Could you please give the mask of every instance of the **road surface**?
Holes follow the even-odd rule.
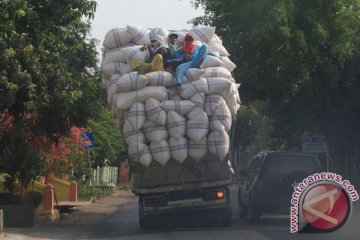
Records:
[[[144,231],[141,230],[138,223],[138,213],[137,198],[125,205],[114,214],[110,216],[100,223],[89,225],[85,225],[79,224],[73,227],[54,227],[51,229],[38,229],[43,232],[36,234],[36,228],[22,231],[24,238],[6,238],[10,239],[109,239],[146,240],[164,239],[187,240],[193,239],[200,240],[223,240],[228,239],[245,240],[249,240],[253,239],[258,240],[272,239],[279,240],[297,239],[336,240],[353,240],[360,239],[360,234],[357,232],[360,227],[360,204],[355,205],[350,220],[339,230],[331,233],[307,234],[291,234],[289,230],[289,218],[285,216],[263,216],[258,224],[250,224],[246,221],[237,219],[237,194],[235,186],[231,191],[233,214],[233,222],[231,227],[226,227],[208,226],[199,223],[195,225],[188,219],[183,223],[160,229]]]

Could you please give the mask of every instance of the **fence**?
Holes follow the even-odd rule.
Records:
[[[106,166],[101,168],[99,167],[93,170],[94,182],[94,186],[115,186],[118,182],[118,167],[112,167]]]

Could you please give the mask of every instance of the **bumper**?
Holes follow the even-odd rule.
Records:
[[[199,213],[204,212],[223,212],[230,209],[230,205],[225,197],[225,199],[210,201],[204,201],[201,199],[191,199],[179,201],[175,201],[173,202],[169,201],[166,206],[158,207],[149,207],[143,206],[144,213],[145,217],[147,215],[172,214],[173,213],[179,214],[184,213],[188,215],[191,212],[195,212]]]

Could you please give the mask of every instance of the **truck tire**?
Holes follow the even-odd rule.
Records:
[[[147,229],[151,228],[151,224],[148,217],[144,216],[143,209],[142,201],[141,203],[139,200],[139,225],[142,230],[149,230]]]
[[[232,222],[232,216],[231,211],[227,211],[225,218],[223,218],[220,224],[222,225],[220,226],[226,227],[230,227]]]
[[[248,207],[243,204],[241,199],[240,192],[238,195],[238,209],[239,219],[246,219],[248,215]]]
[[[227,188],[226,192],[227,204],[227,208],[224,212],[224,215],[222,219],[220,224],[224,227],[228,227],[231,226],[232,220],[232,212],[230,198],[230,192]]]
[[[246,205],[243,205],[239,206],[239,219],[246,219],[248,215],[248,207],[244,206]]]
[[[257,205],[253,200],[253,198],[251,194],[250,195],[249,203],[248,214],[248,219],[250,223],[257,223],[259,220],[261,215],[261,211],[260,206]]]

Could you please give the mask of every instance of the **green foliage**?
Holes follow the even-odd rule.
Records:
[[[41,171],[43,167],[43,162],[39,152],[27,145],[23,130],[21,127],[15,127],[10,130],[7,141],[8,145],[4,146],[4,151],[3,155],[4,157],[1,162],[0,169],[1,170],[10,174],[6,178],[5,186],[11,194],[14,190],[14,183],[16,179],[19,179],[22,185],[22,186],[26,187],[31,179],[35,178]]]
[[[77,113],[77,104],[84,98],[90,97],[82,91],[87,87],[89,80],[94,79],[96,68],[96,58],[95,41],[87,38],[91,24],[82,17],[92,18],[96,7],[96,2],[83,0],[48,1],[44,0],[37,1],[16,0],[18,1],[0,1],[0,51],[5,53],[0,56],[1,67],[0,88],[4,90],[0,94],[0,112],[5,110],[11,113],[17,118],[23,112],[36,114],[39,122],[33,131],[46,133],[50,135],[56,132],[66,133],[72,123],[85,123],[87,115],[81,117]]]
[[[334,1],[320,0],[316,1],[304,0],[195,0],[193,5],[204,7],[206,16],[193,19],[193,24],[205,24],[215,26],[217,31],[223,38],[223,43],[228,49],[238,67],[235,79],[239,79],[243,86],[240,90],[241,97],[247,106],[257,99],[266,103],[265,114],[273,119],[273,137],[285,140],[286,148],[291,148],[299,144],[300,137],[304,132],[319,133],[325,133],[329,141],[331,155],[339,172],[358,180],[360,152],[359,144],[360,140],[360,131],[358,127],[358,120],[360,116],[360,89],[359,72],[360,56],[359,52],[360,42],[360,0],[345,1],[339,0]]]
[[[130,191],[131,189],[131,183],[120,183],[116,186],[117,190]]]
[[[79,200],[88,201],[93,196],[92,193],[92,187],[84,184],[79,184],[78,187],[78,196]],[[95,198],[97,198],[111,195],[112,191],[112,188],[108,187],[94,187],[94,194]]]
[[[270,150],[276,142],[273,142],[271,138],[272,129],[272,125],[271,120],[267,117],[263,115],[264,109],[264,103],[259,101],[254,101],[253,105],[247,106],[242,106],[239,110],[237,114],[236,133],[237,138],[235,139],[236,143],[234,143],[238,146],[240,145],[243,150],[248,148],[257,149],[257,151],[266,150]]]
[[[96,5],[96,0],[18,0],[14,1],[4,0],[0,2],[0,53],[0,87],[0,114],[5,112],[14,117],[14,128],[0,136],[0,171],[9,173],[12,177],[19,177],[23,183],[27,184],[31,178],[42,172],[43,166],[41,154],[29,146],[32,137],[46,135],[54,142],[58,142],[59,138],[67,135],[71,126],[86,126],[89,118],[96,116],[99,108],[105,105],[104,97],[104,89],[99,87],[99,70],[97,66],[96,40],[89,38],[90,26],[90,21],[94,16]],[[80,160],[75,163],[76,167],[84,164]],[[12,189],[11,184],[9,179],[9,189]],[[29,142],[23,141],[26,137]]]
[[[91,130],[93,132],[95,145],[96,146],[94,150],[91,150],[92,157],[93,161],[95,158],[95,166],[103,166],[105,162],[105,159],[108,159],[110,165],[118,165],[118,156],[126,150],[124,141],[120,130],[118,129],[111,116],[111,111],[107,108],[103,107],[97,112],[99,113],[97,117],[89,120],[88,126]]]

